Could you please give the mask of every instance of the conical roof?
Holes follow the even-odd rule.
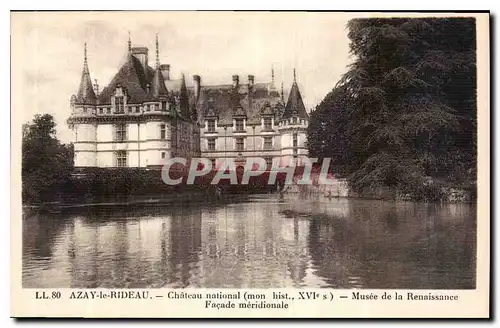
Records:
[[[151,88],[151,96],[156,99],[157,99],[161,96],[167,96],[168,92],[164,82],[164,79],[161,71],[161,67],[159,57],[159,47],[158,34],[156,34],[156,66],[155,73],[153,77]]]
[[[161,71],[162,70],[158,67],[157,66],[152,82],[152,87],[151,92],[152,90],[152,95],[154,98],[158,98],[162,96],[167,96],[168,92],[166,87],[164,81]]]
[[[180,89],[179,98],[180,104],[179,102],[180,111],[181,115],[186,118],[190,117],[189,109],[189,105],[188,101],[189,101],[187,89],[185,81],[185,77],[183,73],[182,75],[181,85]]]
[[[76,97],[76,104],[84,104],[95,105],[97,101],[97,98],[94,91],[88,67],[87,58],[86,44],[85,43],[84,52],[84,65],[83,69],[80,83]]]
[[[289,118],[293,116],[297,116],[301,118],[308,119],[309,117],[305,108],[300,91],[296,82],[294,81],[291,88],[288,99],[283,114],[281,118],[285,119]]]

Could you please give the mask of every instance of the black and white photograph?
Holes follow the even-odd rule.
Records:
[[[20,144],[21,220],[22,288],[27,290],[170,289],[174,298],[184,298],[184,290],[268,289],[331,290],[332,299],[337,290],[422,290],[475,291],[478,285],[478,98],[478,31],[476,15],[406,16],[393,13],[378,17],[370,13],[312,12],[168,12],[76,12],[12,12],[13,73],[12,114],[17,116]]]

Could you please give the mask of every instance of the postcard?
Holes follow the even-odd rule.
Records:
[[[119,11],[11,12],[11,176],[11,317],[150,318],[490,318],[490,29],[488,12],[421,12]]]

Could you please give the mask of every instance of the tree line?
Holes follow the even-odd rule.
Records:
[[[449,188],[460,188],[474,193],[476,186],[477,143],[476,62],[476,38],[475,20],[471,18],[371,18],[350,20],[347,25],[350,42],[350,53],[354,60],[342,78],[320,103],[312,113],[308,133],[309,156],[323,158],[332,157],[332,168],[338,175],[347,179],[352,190],[361,192],[378,188],[386,188],[416,200],[438,200],[443,198]]]
[[[23,126],[22,145],[22,193],[23,203],[41,203],[55,200],[62,189],[62,187],[70,178],[73,168],[73,154],[74,152],[72,144],[66,145],[61,143],[56,137],[55,123],[53,117],[49,114],[35,115],[33,121]]]

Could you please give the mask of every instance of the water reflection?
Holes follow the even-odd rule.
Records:
[[[303,199],[265,195],[242,202],[214,205],[206,204],[187,207],[162,207],[126,208],[103,211],[83,212],[58,216],[26,215],[23,219],[23,283],[24,287],[125,288],[148,287],[230,287],[235,288],[308,287],[359,288],[475,288],[475,248],[476,242],[475,209],[472,205],[439,205],[339,199],[330,200],[319,197]]]

